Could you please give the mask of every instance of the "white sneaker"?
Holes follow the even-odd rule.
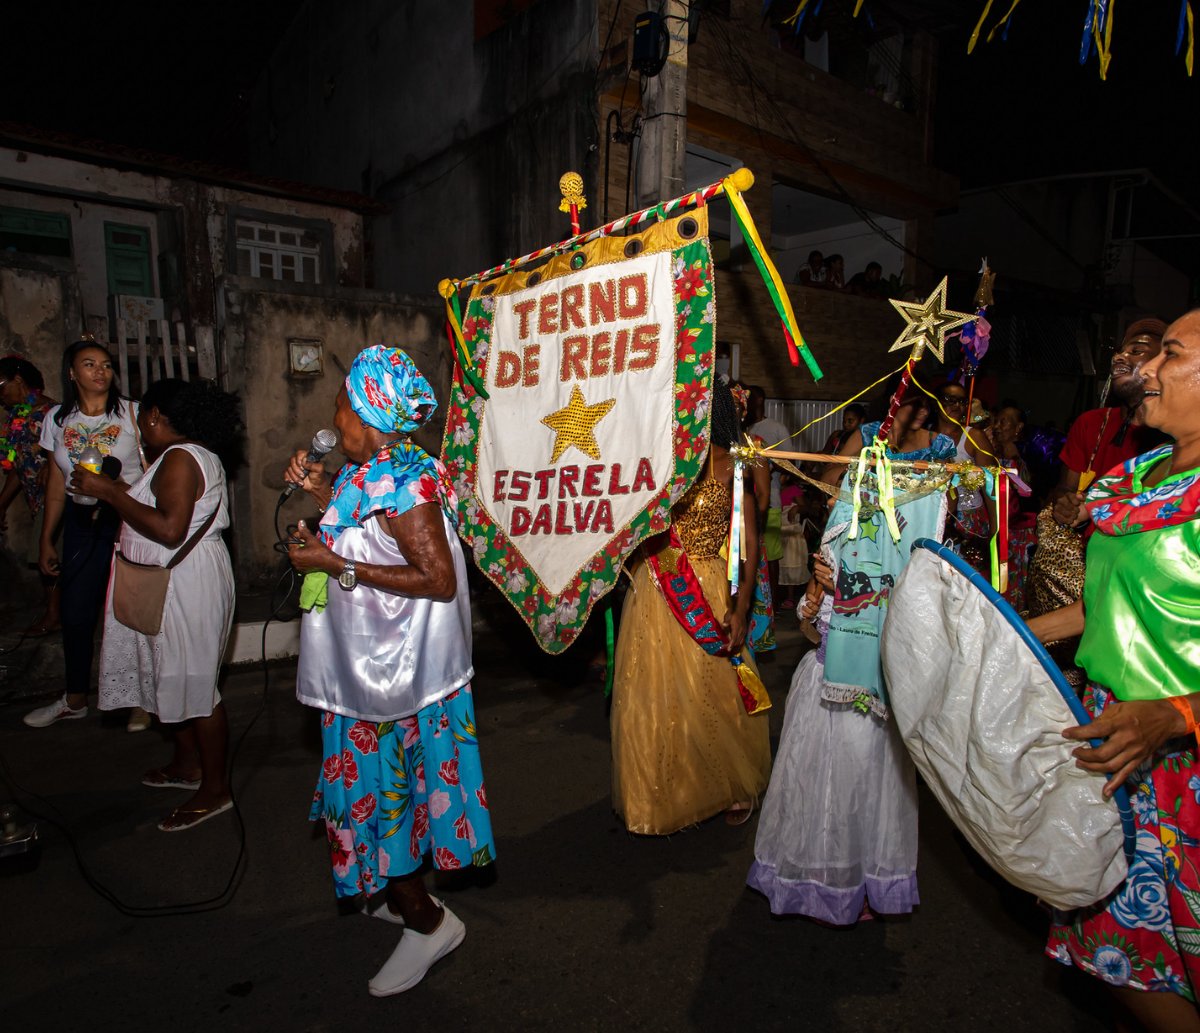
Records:
[[[88,708],[86,704],[78,709],[72,709],[68,704],[65,694],[61,699],[34,710],[24,716],[23,721],[28,727],[39,728],[47,727],[61,720],[81,719],[87,716]]]
[[[438,928],[429,934],[419,934],[409,928],[404,931],[397,946],[383,966],[369,982],[369,993],[377,998],[401,993],[417,985],[436,962],[459,946],[465,937],[465,925],[441,902],[437,902],[444,914]]]
[[[381,892],[363,900],[360,909],[363,914],[400,926],[405,924],[403,916],[392,912],[387,905],[387,892]]]

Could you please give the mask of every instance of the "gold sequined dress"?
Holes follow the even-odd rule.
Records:
[[[638,562],[624,606],[617,649],[611,715],[614,809],[632,833],[668,834],[722,812],[735,803],[760,797],[767,784],[771,767],[767,712],[748,715],[740,698],[737,676],[727,657],[709,656],[676,621],[651,577],[646,563]],[[724,560],[718,555],[727,535],[731,490],[717,480],[698,481],[676,506],[672,518],[710,606],[719,621],[729,609],[730,595]],[[653,544],[665,547],[664,536]],[[748,651],[742,654],[753,665]]]

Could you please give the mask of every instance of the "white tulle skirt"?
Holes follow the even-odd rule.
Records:
[[[746,881],[766,896],[774,914],[800,914],[838,925],[854,924],[863,913],[864,902],[880,914],[909,913],[919,901],[916,882],[917,842],[917,806],[915,771],[893,722],[858,713],[849,705],[822,700],[823,649],[807,653],[796,669],[787,699],[783,732],[758,826],[754,862]]]

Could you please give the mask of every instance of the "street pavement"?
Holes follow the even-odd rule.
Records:
[[[55,693],[53,680],[26,673],[52,666],[53,650],[35,642],[0,658],[0,757],[22,805],[58,820],[79,849],[78,861],[63,830],[43,820],[40,862],[31,872],[0,865],[0,1027],[6,1030],[235,1031],[339,1031],[376,1028],[508,1030],[731,1030],[962,1031],[976,1028],[1067,1032],[1109,1028],[1108,1010],[1098,984],[1042,958],[1046,917],[1029,897],[1009,888],[974,860],[927,792],[921,798],[920,910],[911,917],[836,930],[801,919],[772,919],[764,899],[745,887],[757,820],[736,829],[717,819],[664,839],[628,835],[611,812],[607,705],[585,641],[559,659],[541,655],[511,612],[492,592],[477,607],[475,700],[498,856],[491,870],[440,890],[468,928],[465,943],[409,993],[383,1001],[368,996],[366,983],[396,942],[395,928],[336,905],[322,830],[306,820],[320,760],[315,714],[294,701],[294,664],[273,667],[266,687],[261,669],[230,673],[223,682],[237,753],[233,779],[245,823],[245,859],[231,903],[221,909],[174,917],[128,917],[88,885],[91,880],[133,908],[211,899],[225,887],[239,850],[238,821],[229,813],[181,835],[160,834],[154,824],[184,795],[140,786],[140,773],[169,759],[169,741],[159,729],[128,735],[122,715],[98,715],[34,732],[20,723],[31,696]],[[778,654],[762,663],[777,738],[792,672],[804,646],[787,615]]]

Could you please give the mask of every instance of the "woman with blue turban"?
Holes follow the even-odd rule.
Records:
[[[404,927],[398,946],[368,985],[373,996],[389,996],[414,987],[436,961],[460,945],[465,934],[463,923],[425,888],[421,872],[426,855],[439,870],[491,863],[494,849],[471,696],[471,620],[464,558],[455,540],[456,499],[443,465],[407,438],[437,409],[430,386],[403,350],[380,345],[363,350],[355,360],[336,401],[335,424],[347,462],[331,481],[323,466],[298,452],[287,467],[286,480],[299,484],[325,511],[315,536],[301,523],[289,547],[290,562],[305,576],[297,697],[322,711],[323,762],[310,818],[325,822],[338,897],[361,896],[364,911]]]

